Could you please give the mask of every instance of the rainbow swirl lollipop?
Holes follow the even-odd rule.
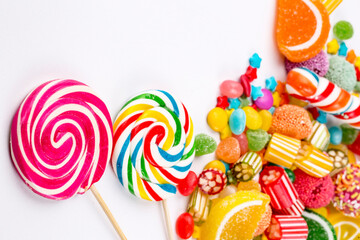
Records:
[[[131,193],[140,198],[153,201],[160,201],[168,198],[176,193],[176,185],[186,177],[191,166],[194,156],[194,146],[193,125],[190,117],[186,109],[183,104],[167,92],[158,90],[154,90],[141,93],[130,99],[122,108],[117,116],[113,127],[114,133],[114,147],[112,159],[112,163],[114,170],[122,185]]]
[[[34,90],[24,99],[14,117],[11,128],[10,145],[11,157],[16,169],[23,180],[36,194],[52,199],[67,199],[78,193],[82,194],[101,178],[103,174],[112,149],[112,125],[109,113],[104,103],[93,92],[91,88],[80,82],[73,80],[55,80],[44,83]]]

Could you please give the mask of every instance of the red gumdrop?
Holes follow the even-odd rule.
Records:
[[[360,69],[357,67],[355,67],[356,74],[357,80],[358,81],[360,81]]]
[[[177,218],[176,225],[176,232],[178,236],[182,239],[187,239],[191,237],[193,233],[194,229],[194,222],[192,216],[188,213],[183,213]]]
[[[192,172],[194,171],[189,171],[188,175],[177,185],[177,188],[180,194],[184,196],[188,196],[195,190],[198,181],[196,173]]]
[[[217,99],[217,103],[216,107],[221,107],[219,108],[226,109],[229,105],[228,98],[225,96],[219,96]]]
[[[350,146],[349,144],[348,147],[353,153],[360,155],[360,134],[359,134],[354,142],[354,144],[353,142]]]
[[[248,152],[248,141],[245,133],[244,132],[239,135],[234,135],[234,134],[231,136],[238,140],[240,148],[241,154],[242,155],[243,155]]]
[[[244,92],[246,96],[246,97],[250,97],[251,95],[251,87],[249,78],[245,75],[241,75],[240,79],[240,83],[244,90]]]
[[[257,68],[253,68],[252,66],[248,66],[248,67],[245,74],[248,77],[249,81],[250,82],[251,82],[257,78]]]
[[[221,94],[228,97],[229,98],[239,98],[243,93],[243,88],[240,83],[237,82],[232,80],[226,80],[222,82],[220,86],[220,90]]]

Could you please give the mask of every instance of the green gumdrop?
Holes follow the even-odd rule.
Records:
[[[357,81],[355,87],[354,88],[354,92],[360,93],[360,81]]]
[[[197,156],[201,156],[207,154],[213,153],[216,149],[217,148],[217,144],[215,140],[212,137],[205,134],[199,134],[195,136],[195,143],[194,141],[195,149],[195,155]]]
[[[270,135],[264,130],[260,129],[253,130],[249,129],[246,133],[248,141],[248,147],[251,151],[255,151],[255,152],[259,151],[263,149],[270,139]]]
[[[250,105],[250,101],[249,98],[245,97],[241,97],[240,99],[240,103],[241,103],[239,107],[240,108],[242,108]]]
[[[350,39],[353,35],[353,28],[350,22],[344,21],[339,21],[334,25],[333,30],[334,35],[340,40],[345,40]]]
[[[287,168],[284,168],[284,169],[288,176],[292,183],[293,182],[295,181],[295,175],[293,171]]]
[[[346,145],[349,145],[353,143],[356,139],[358,135],[359,131],[355,129],[347,124],[343,124],[339,126],[342,130],[342,143]]]

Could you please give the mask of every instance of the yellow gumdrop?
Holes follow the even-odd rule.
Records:
[[[200,238],[200,234],[201,230],[200,232],[200,227],[195,225],[194,228],[193,235],[192,233],[192,238],[199,239]]]
[[[214,160],[210,162],[204,167],[204,170],[212,168],[215,168],[224,173],[226,173],[226,169],[225,165],[220,161],[218,160]]]
[[[262,119],[262,124],[261,129],[266,130],[264,131],[268,131],[271,125],[272,121],[272,114],[267,110],[261,110],[259,113]]]
[[[304,107],[308,105],[308,103],[304,101],[303,101],[291,96],[289,96],[289,104],[296,105],[302,107]]]
[[[248,107],[244,107],[243,110],[245,112],[246,116],[246,124],[247,128],[252,129],[252,130],[259,129],[262,125],[262,119],[260,115],[254,108],[247,106]]]
[[[331,40],[331,41],[327,43],[327,53],[332,54],[337,54],[338,51],[340,47],[340,45],[339,45],[337,40],[335,39]]]
[[[227,109],[225,110],[227,114],[228,118],[229,119],[232,113],[233,113],[235,109],[231,108],[233,109]]]
[[[229,125],[227,125],[222,131],[221,129],[220,135],[220,139],[222,140],[232,136],[232,133]]]
[[[217,132],[219,132],[225,128],[227,126],[228,122],[228,116],[225,110],[221,108],[217,107],[215,107],[208,113],[207,120],[208,124],[210,127],[212,129]]]
[[[275,107],[279,107],[281,99],[280,95],[277,91],[273,93],[273,106]]]

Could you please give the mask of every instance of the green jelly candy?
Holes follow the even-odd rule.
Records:
[[[251,103],[249,99],[250,98],[245,97],[241,97],[240,99],[240,103],[241,103],[239,107],[240,108],[242,108],[250,105]]]
[[[293,171],[287,168],[284,168],[284,169],[288,176],[292,183],[293,182],[295,181],[295,175]]]
[[[359,131],[355,129],[347,124],[343,124],[339,126],[342,130],[342,143],[346,145],[349,145],[353,143],[356,139],[358,135]]]
[[[262,150],[266,145],[270,139],[270,136],[265,130],[261,129],[257,129],[255,130],[249,129],[246,133],[247,138],[248,142],[248,147],[251,151],[255,151],[256,152]]]
[[[201,156],[207,154],[213,153],[216,149],[217,148],[217,144],[215,140],[212,137],[205,134],[199,134],[195,136],[195,155],[197,156]]]
[[[322,216],[314,212],[309,210],[305,210],[302,215],[305,220],[307,223],[309,231],[307,240],[318,240],[322,239],[333,240],[337,240],[336,234],[334,228],[329,221]]]
[[[339,21],[334,25],[333,30],[334,35],[340,40],[345,40],[350,39],[353,35],[353,28],[350,22],[344,21]]]

